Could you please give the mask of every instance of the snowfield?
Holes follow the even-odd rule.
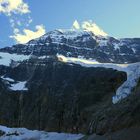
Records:
[[[0,65],[9,66],[10,66],[12,60],[17,62],[21,62],[25,60],[28,60],[30,57],[30,55],[22,55],[12,54],[8,53],[0,52]]]
[[[112,97],[112,101],[114,105],[115,104],[119,102],[121,100],[125,98],[130,94],[131,94],[133,89],[137,84],[138,81],[140,77],[140,62],[131,64],[122,64],[106,63],[100,63],[95,60],[88,60],[79,58],[67,57],[66,57],[62,55],[57,54],[58,60],[66,63],[71,63],[78,64],[84,67],[96,67],[111,68],[115,70],[122,71],[127,73],[127,80],[117,89],[116,94],[116,95]]]
[[[26,87],[27,81],[15,81],[14,79],[7,77],[1,76],[2,79],[8,83],[8,86],[10,90],[17,91],[26,91],[29,89],[27,88]]]
[[[5,134],[4,135],[0,137],[0,140],[77,140],[81,139],[84,135],[80,134],[74,134],[60,133],[50,132],[40,131],[34,130],[30,130],[23,128],[9,128],[4,126],[0,126],[0,131],[3,131]]]
[[[12,85],[8,88],[14,91],[24,91],[28,90],[26,87],[26,83],[28,82],[24,81],[22,82],[18,82],[14,84],[10,84]]]

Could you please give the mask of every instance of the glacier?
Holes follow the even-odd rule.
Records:
[[[65,63],[71,63],[78,64],[84,67],[96,67],[111,68],[115,70],[122,71],[122,72],[126,72],[127,76],[127,80],[117,89],[116,94],[116,95],[112,97],[112,101],[114,105],[115,104],[119,102],[120,101],[125,98],[132,93],[132,91],[135,87],[137,84],[140,77],[140,62],[128,64],[123,64],[107,63],[101,63],[95,60],[90,60],[79,58],[70,57],[66,57],[60,54],[57,54],[58,60]]]

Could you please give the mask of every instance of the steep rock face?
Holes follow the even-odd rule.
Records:
[[[94,133],[99,134],[101,135],[106,133],[107,132],[115,132],[119,130],[121,130],[125,128],[138,127],[139,129],[140,123],[140,119],[139,121],[140,113],[140,92],[140,83],[139,81],[137,86],[133,91],[133,95],[132,93],[129,97],[122,101],[118,104],[114,105],[110,105],[109,103],[103,104],[105,105],[99,104],[97,106],[99,110],[98,112],[94,112],[92,115],[91,127],[90,128],[91,133],[96,132]]]
[[[46,130],[51,131],[81,132],[85,133],[89,130],[86,128],[88,128],[92,119],[91,115],[93,110],[87,112],[87,108],[88,109],[100,102],[108,100],[111,104],[111,97],[114,92],[126,78],[126,73],[116,71],[111,69],[97,68],[85,68],[78,65],[70,64],[66,64],[59,62],[55,58],[44,61],[45,65],[42,65],[41,61],[37,66],[37,61],[32,60],[23,62],[18,66],[8,71],[5,76],[15,80],[16,81],[27,81],[26,87],[28,88],[28,91],[12,91],[8,88],[0,91],[1,106],[0,111],[0,123],[6,125],[11,126],[33,128]],[[3,79],[0,80],[3,81]]]

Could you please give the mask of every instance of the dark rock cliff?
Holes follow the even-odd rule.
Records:
[[[34,129],[38,129],[50,131],[82,132],[85,133],[90,131],[89,129],[93,118],[92,114],[99,111],[98,108],[94,108],[100,103],[104,104],[107,100],[111,104],[112,97],[116,90],[122,83],[126,78],[126,73],[116,71],[111,69],[97,68],[86,68],[79,65],[71,64],[66,64],[50,58],[48,62],[46,59],[44,66],[40,61],[37,66],[37,61],[31,61],[21,63],[18,67],[12,68],[6,72],[6,76],[19,81],[28,81],[27,83],[28,91],[12,91],[3,85],[0,89],[0,124],[17,127],[25,127]],[[2,82],[1,78],[0,82]]]

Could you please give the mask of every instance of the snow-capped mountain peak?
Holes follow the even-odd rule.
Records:
[[[29,41],[27,44],[36,44],[38,42],[46,41],[44,42],[48,43],[52,42],[51,43],[59,44],[64,43],[62,44],[67,44],[70,39],[72,43],[74,41],[79,41],[77,40],[81,41],[81,37],[85,42],[88,38],[92,38],[94,37],[92,33],[84,30],[67,29],[66,29],[56,29],[58,30],[51,31],[47,33],[41,37],[37,39]]]

